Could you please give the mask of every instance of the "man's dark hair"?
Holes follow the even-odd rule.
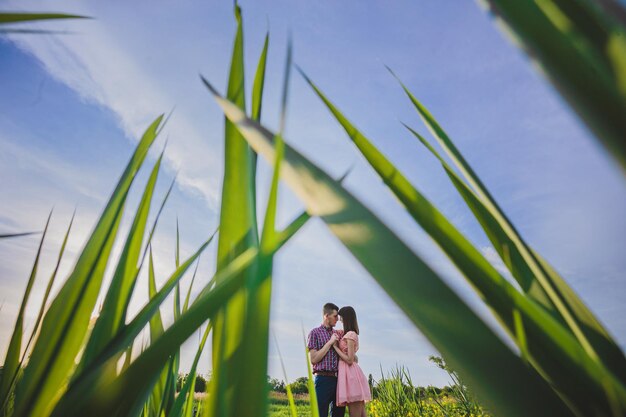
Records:
[[[326,303],[323,307],[323,315],[329,315],[333,313],[333,311],[338,310],[339,310],[339,307],[333,303]]]
[[[343,326],[345,333],[350,331],[354,331],[355,333],[359,334],[359,330],[357,318],[356,313],[353,307],[349,306],[346,306],[341,308],[338,313],[341,317],[343,322]]]

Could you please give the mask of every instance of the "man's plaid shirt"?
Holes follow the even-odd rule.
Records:
[[[322,325],[313,329],[309,332],[307,345],[309,349],[321,350],[324,345],[329,341],[333,333],[337,334],[339,340],[342,335],[341,331],[336,331],[329,327],[328,328]],[[338,355],[332,346],[321,361],[313,365],[313,373],[324,371],[327,372],[338,372]]]

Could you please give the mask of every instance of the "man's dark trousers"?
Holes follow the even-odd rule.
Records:
[[[315,389],[317,398],[320,417],[328,417],[329,410],[329,406],[332,406],[332,417],[344,417],[345,413],[345,407],[340,407],[336,406],[337,377],[320,375],[315,375]]]

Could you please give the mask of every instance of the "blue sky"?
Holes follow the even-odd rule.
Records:
[[[389,64],[440,121],[526,239],[560,271],[621,344],[626,346],[626,313],[623,302],[626,243],[626,184],[618,169],[559,96],[475,2],[401,1],[273,1],[243,1],[247,75],[253,73],[267,28],[270,32],[270,53],[262,122],[276,128],[287,35],[292,34],[295,62],[326,92],[346,115],[500,268],[496,253],[438,165],[402,127],[400,120],[426,133],[412,107],[384,66]],[[0,231],[40,230],[51,207],[55,210],[34,301],[40,297],[74,207],[78,216],[61,273],[67,273],[143,130],[156,115],[176,109],[153,153],[160,152],[167,137],[166,171],[159,181],[157,196],[161,196],[178,170],[177,186],[164,213],[154,248],[160,283],[173,268],[176,216],[180,222],[183,254],[189,256],[217,226],[222,169],[223,116],[199,81],[199,72],[224,91],[235,26],[231,1],[147,2],[11,1],[3,3],[3,10],[54,10],[94,16],[95,20],[38,24],[61,33],[50,35],[5,35],[0,38],[0,218]],[[361,327],[360,362],[365,371],[379,377],[379,364],[388,369],[396,363],[407,366],[417,384],[444,384],[447,378],[426,359],[436,352],[320,221],[312,220],[276,258],[271,328],[277,335],[290,379],[306,374],[301,331],[319,324],[321,306],[328,301],[356,307]],[[300,76],[293,72],[286,135],[288,141],[337,177],[352,167],[345,184],[453,286],[480,314],[489,315],[448,261],[389,194]],[[38,243],[37,237],[0,242],[0,351],[4,353]],[[279,223],[287,223],[302,207],[286,187],[281,189]],[[202,258],[199,283],[208,281],[214,267],[214,248]],[[260,207],[264,206],[270,171],[260,162],[259,184]],[[146,276],[141,277],[131,311],[136,311],[146,299]],[[193,337],[183,348],[183,367],[189,366],[198,339]],[[273,344],[270,353],[270,375],[283,379]],[[162,310],[166,323],[171,322],[170,299]],[[209,371],[208,355],[201,365],[201,372]],[[136,192],[128,207],[136,206]],[[146,168],[137,183],[145,182]]]

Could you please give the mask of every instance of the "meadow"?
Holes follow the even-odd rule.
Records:
[[[292,70],[291,45],[287,47],[279,129],[275,133],[263,126],[262,113],[269,39],[267,33],[255,73],[248,79],[244,73],[243,10],[235,3],[236,29],[229,75],[224,94],[206,78],[198,79],[198,88],[206,88],[224,113],[224,172],[219,226],[193,254],[183,259],[177,244],[174,271],[155,271],[151,240],[170,192],[153,201],[163,155],[148,165],[147,154],[168,119],[161,114],[147,127],[68,276],[39,277],[38,263],[49,225],[44,226],[4,361],[0,382],[0,398],[3,416],[192,416],[196,377],[186,378],[176,395],[181,345],[206,323],[189,375],[195,376],[201,354],[210,340],[212,377],[199,404],[202,416],[305,415],[318,416],[310,369],[303,340],[302,361],[308,364],[308,402],[286,390],[285,399],[271,396],[266,381],[274,255],[313,217],[319,217],[446,361],[439,364],[458,377],[476,402],[462,389],[452,401],[438,395],[423,399],[404,388],[411,385],[400,373],[380,380],[376,400],[369,407],[371,416],[414,415],[482,415],[471,405],[479,403],[493,416],[622,416],[626,414],[626,357],[608,331],[546,259],[526,242],[440,124],[421,101],[397,77],[398,87],[432,136],[431,141],[406,124],[409,133],[436,159],[493,245],[514,280],[507,279],[377,148],[332,102],[302,68],[298,70],[355,146],[406,213],[429,235],[477,293],[508,339],[508,344],[418,255],[338,180],[290,146],[284,132]],[[600,4],[582,0],[489,0],[484,3],[531,56],[620,166],[626,169],[626,85],[623,78],[626,53],[625,22]],[[212,278],[195,297],[178,283],[185,274],[195,274],[198,257],[214,242],[218,260]],[[278,183],[283,180],[307,208],[282,230],[276,227]],[[141,270],[148,269],[150,299],[134,317],[126,313]],[[32,332],[24,332],[24,314],[34,284],[47,288]],[[43,19],[81,18],[62,14],[1,13],[0,28],[9,31],[14,23]],[[265,162],[274,169],[268,196],[256,195],[256,164]],[[147,327],[151,337],[140,351],[133,350],[134,340]],[[174,323],[165,329],[161,315],[162,308],[173,308]],[[146,185],[133,184],[140,169],[151,170]],[[142,195],[137,208],[126,205],[130,192]],[[118,239],[124,243],[121,255],[113,258],[111,248]],[[126,212],[134,219],[128,231],[119,227]],[[156,288],[156,273],[169,277],[161,288]],[[245,97],[244,82],[252,82],[252,97]],[[105,271],[113,272],[110,286],[103,286]],[[64,280],[58,293],[50,292],[55,281]],[[20,239],[22,234],[1,234],[1,239]],[[163,306],[163,301],[173,293],[174,306]],[[58,263],[63,259],[65,244],[59,248]],[[156,220],[148,225],[149,214],[157,212]],[[65,241],[71,233],[72,223],[68,224]]]
[[[442,357],[431,356],[430,361],[448,374],[449,384],[443,387],[424,386],[416,386],[413,382],[409,372],[404,366],[399,365],[387,372],[382,373],[377,381],[370,375],[370,387],[373,394],[373,401],[369,402],[367,406],[368,415],[375,417],[390,417],[399,416],[422,417],[489,417],[488,413],[478,404],[476,399],[454,370],[449,368]],[[299,417],[308,417],[312,416],[311,407],[311,399],[308,392],[308,377],[298,377],[289,384],[290,392],[288,394],[285,382],[268,376],[269,392],[269,400],[268,417],[291,417],[295,414]],[[196,392],[194,396],[194,404],[197,409],[206,398],[206,393],[196,385]],[[177,390],[178,392],[188,375],[180,375]],[[204,383],[205,377],[197,376]],[[208,375],[205,380],[211,380]]]
[[[408,370],[403,366],[397,366],[389,371],[381,371],[380,379],[376,380],[370,375],[370,386],[373,396],[373,400],[367,404],[367,412],[370,417],[392,417],[399,416],[422,417],[489,417],[489,415],[478,402],[465,383],[460,379],[459,375],[446,364],[442,357],[431,356],[429,360],[448,374],[450,383],[444,387],[420,386],[415,385]],[[271,385],[269,417],[293,416],[289,395],[284,388],[284,384],[277,384],[275,380]],[[295,407],[295,415],[302,417],[311,417],[310,400],[309,395],[300,386],[306,378],[299,378],[291,384],[291,392],[301,392],[292,396]]]

